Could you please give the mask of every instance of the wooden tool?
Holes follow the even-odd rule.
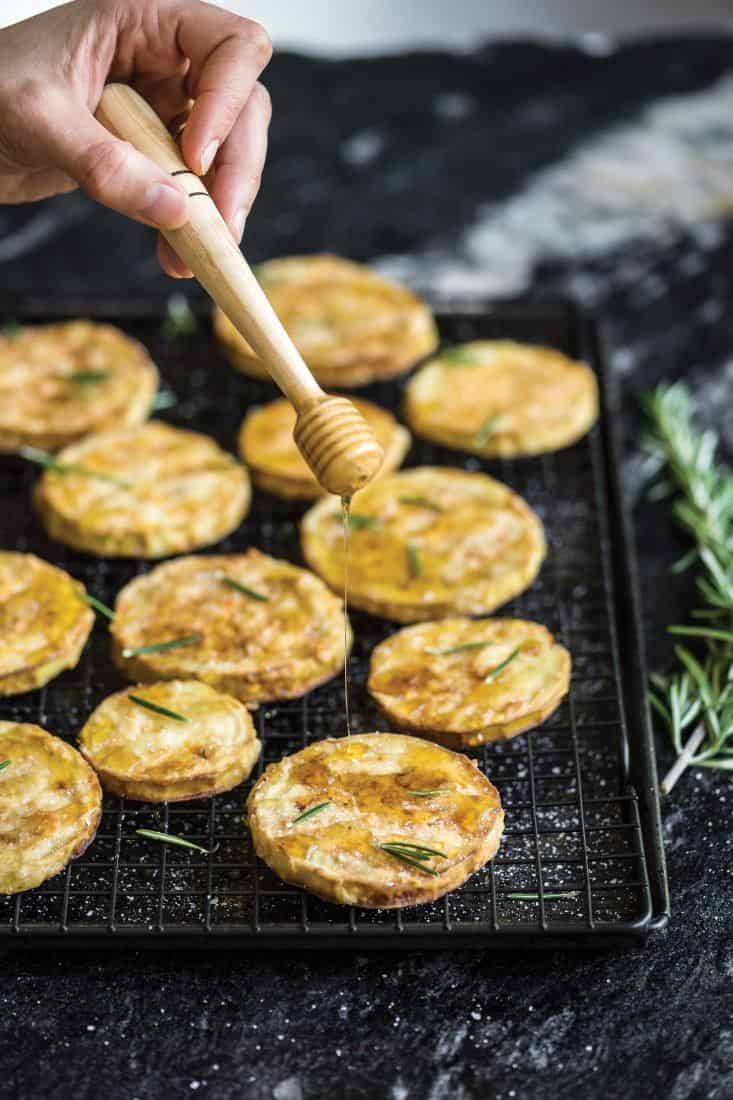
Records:
[[[269,373],[297,411],[294,439],[319,483],[330,493],[348,497],[369,482],[381,467],[383,452],[360,413],[347,398],[326,395],[317,383],[275,313],[200,178],[187,167],[175,142],[149,104],[127,85],[112,84],[105,87],[97,112],[97,119],[116,136],[127,141],[162,168],[176,176],[189,193],[190,219],[181,229],[163,231],[165,238],[256,352]]]

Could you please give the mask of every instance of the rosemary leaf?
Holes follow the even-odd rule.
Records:
[[[693,636],[713,640],[724,641],[733,643],[733,630],[723,630],[714,628],[689,626],[689,627],[676,625],[668,627],[668,633],[678,636]]]
[[[9,767],[11,763],[11,759],[6,759],[1,761],[0,762],[0,771],[2,771]]]
[[[165,707],[156,704],[150,701],[136,695],[128,694],[128,697],[133,703],[154,713],[181,722],[188,722],[187,718]]]
[[[307,819],[320,812],[332,804],[332,801],[327,801],[310,808],[302,813],[291,822],[291,824],[295,824]]]
[[[114,611],[101,601],[89,593],[85,592],[83,595],[84,600],[94,609],[111,621],[116,617]]]
[[[422,863],[399,850],[394,849],[384,845],[379,845],[380,849],[390,856],[411,867],[433,877],[438,877],[438,872],[430,868],[424,866]]]
[[[12,340],[16,339],[22,333],[22,327],[16,320],[8,320],[0,329],[0,334],[6,338]]]
[[[472,641],[445,648],[431,647],[425,647],[424,653],[431,655],[448,655],[468,651],[478,650],[492,643],[489,641]]]
[[[221,575],[218,579],[225,585],[255,600],[262,602],[269,602],[269,597],[241,583],[236,580],[225,575]]]
[[[362,514],[351,512],[349,514],[349,526],[351,530],[356,531],[373,529],[377,529],[382,526],[382,522],[380,518]]]
[[[398,498],[399,502],[434,511],[440,513],[444,512],[443,507],[425,497],[421,496],[403,495]]]
[[[200,633],[196,633],[156,643],[135,647],[126,648],[122,650],[123,659],[137,656],[151,654],[173,649],[197,644],[202,641],[202,637]]]
[[[136,829],[136,835],[149,839],[197,851],[206,855],[212,855],[219,847],[218,842],[212,849],[208,849],[192,841],[168,833],[147,829]]]
[[[403,841],[385,842],[382,847],[398,848],[407,852],[415,858],[429,858],[432,856],[436,856],[447,859],[447,855],[441,851],[430,848],[426,846]]]
[[[94,384],[105,380],[110,377],[112,371],[106,370],[81,369],[72,372],[67,376],[69,381],[75,384]]]
[[[422,565],[418,546],[414,543],[408,542],[406,546],[408,563],[410,574],[413,578],[420,578],[422,575]]]
[[[151,406],[151,412],[154,413],[174,407],[178,404],[178,399],[176,394],[169,389],[164,388],[157,391],[153,399]]]
[[[449,788],[437,788],[435,789],[420,789],[408,790],[407,792],[410,796],[417,797],[429,797],[447,793],[451,793]]]
[[[439,360],[452,366],[469,365],[477,365],[478,363],[474,352],[468,350],[463,346],[457,345],[452,347],[448,347],[440,351],[438,356]]]
[[[487,419],[475,435],[472,442],[476,446],[483,446],[493,435],[498,423],[501,419],[501,414],[494,414]]]
[[[505,659],[492,669],[489,672],[486,676],[484,682],[488,683],[496,679],[499,675],[519,654],[521,650],[521,646],[517,646]]]
[[[120,488],[131,489],[132,485],[128,482],[109,474],[76,464],[66,464],[61,462],[53,455],[37,448],[29,446],[19,448],[19,454],[24,458],[57,473],[84,476],[108,482]]]

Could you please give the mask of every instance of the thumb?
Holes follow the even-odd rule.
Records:
[[[73,124],[54,123],[41,138],[45,137],[46,151],[53,164],[77,182],[80,188],[97,201],[129,217],[161,229],[180,228],[188,217],[188,196],[176,180],[129,144],[116,138],[84,107],[73,113]]]

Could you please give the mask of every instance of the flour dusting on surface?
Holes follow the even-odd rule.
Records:
[[[382,272],[442,296],[519,294],[527,288],[540,261],[583,263],[612,255],[626,245],[647,246],[657,253],[691,231],[699,249],[715,248],[722,234],[713,221],[733,213],[733,75],[728,75],[702,92],[665,98],[648,106],[633,122],[607,129],[536,175],[513,197],[484,207],[456,244],[437,238],[419,254],[382,256],[375,263]],[[608,271],[596,280],[592,274],[575,272],[572,290],[583,299],[593,298],[597,283],[608,283]],[[657,290],[651,285],[645,289],[652,298]],[[627,281],[634,282],[631,264]]]

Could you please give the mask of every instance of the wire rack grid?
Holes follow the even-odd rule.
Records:
[[[283,883],[255,857],[243,818],[247,793],[264,766],[318,738],[343,734],[343,685],[340,677],[297,700],[261,706],[255,716],[264,752],[250,783],[212,799],[159,807],[106,795],[101,826],[88,850],[51,881],[20,896],[0,898],[0,939],[6,943],[137,944],[344,946],[457,945],[489,946],[511,940],[534,946],[565,940],[603,942],[642,938],[667,918],[666,886],[650,737],[640,686],[643,672],[633,594],[634,577],[619,499],[612,436],[613,393],[605,387],[601,422],[579,445],[533,459],[485,462],[416,440],[407,464],[451,464],[494,474],[522,495],[540,516],[547,532],[549,555],[534,586],[500,612],[542,621],[573,654],[572,690],[556,712],[534,732],[475,751],[480,766],[499,788],[506,811],[506,829],[498,856],[462,887],[434,904],[387,912],[336,907]],[[162,303],[67,301],[62,313],[112,320],[147,344],[177,402],[162,415],[172,423],[206,431],[232,451],[244,409],[274,396],[270,386],[241,377],[221,359],[205,318],[194,336],[176,340],[162,331]],[[498,337],[545,343],[592,361],[607,384],[593,330],[566,303],[503,303],[439,314],[441,335],[447,342]],[[150,568],[150,563],[94,559],[47,540],[28,503],[36,472],[12,456],[0,460],[3,507],[2,546],[34,552],[67,569],[107,604],[131,577]],[[111,663],[105,624],[98,621],[80,664],[39,691],[0,701],[0,718],[36,723],[72,741],[95,704],[123,684]],[[231,552],[254,546],[299,563],[298,521],[305,507],[256,492],[249,517],[216,551]],[[367,731],[383,725],[364,688],[371,649],[397,627],[362,613],[352,614],[355,642],[350,664],[353,728]],[[208,855],[156,844],[135,835],[138,828],[165,829],[210,848]],[[35,320],[54,319],[48,299],[11,303],[5,314]],[[400,407],[401,383],[383,383],[366,389],[365,396],[393,409]]]

